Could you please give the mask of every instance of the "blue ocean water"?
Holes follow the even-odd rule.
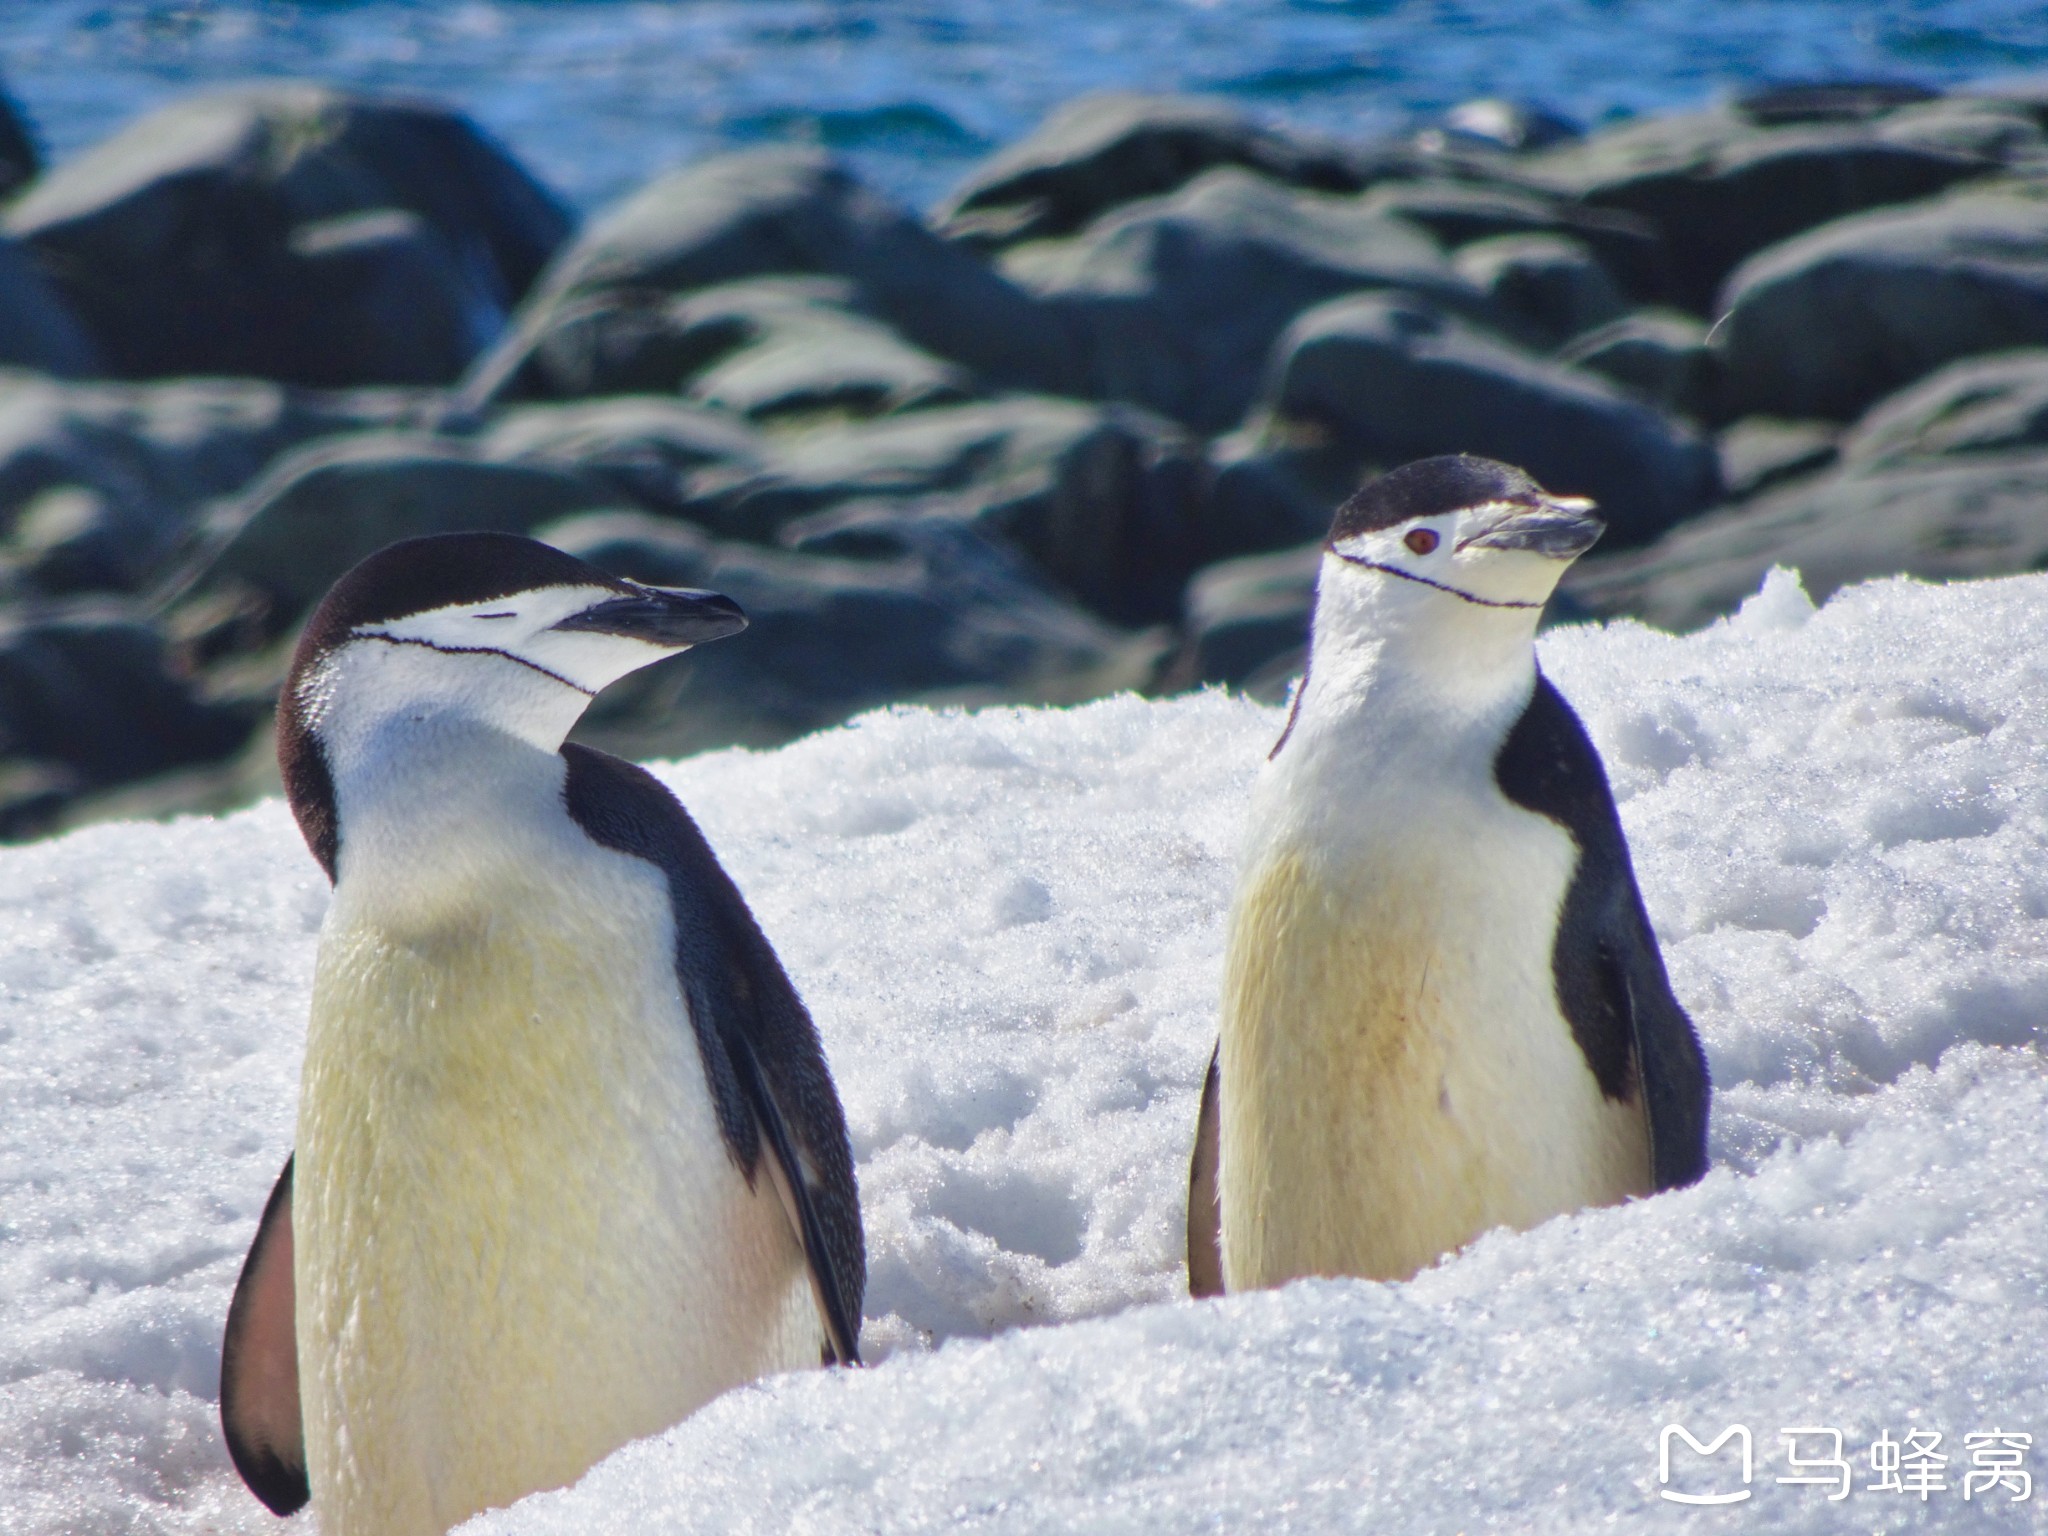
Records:
[[[669,166],[726,146],[785,139],[821,141],[845,153],[871,181],[922,207],[944,192],[977,158],[1024,133],[1051,108],[1082,91],[1122,88],[1216,93],[1274,120],[1354,136],[1391,128],[1476,95],[1507,95],[1546,104],[1586,123],[1684,106],[1767,81],[1855,77],[1943,82],[2048,68],[2048,5],[2039,0],[552,0],[0,0],[0,72],[59,159],[103,137],[139,113],[205,84],[258,76],[298,76],[433,95],[467,109],[576,206],[595,208]]]

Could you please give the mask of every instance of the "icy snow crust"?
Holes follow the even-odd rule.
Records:
[[[1206,1056],[1239,810],[1279,713],[1220,695],[968,715],[893,710],[768,754],[720,753],[664,769],[737,876],[817,1015],[852,1121],[871,1245],[866,1372],[805,1373],[730,1395],[664,1436],[625,1449],[573,1488],[482,1518],[471,1533],[787,1532],[1581,1531],[1602,1520],[1669,1530],[2036,1529],[2046,1502],[1963,1501],[1964,1434],[2003,1428],[2042,1436],[2028,1467],[2048,1475],[2048,1065],[2048,577],[1933,588],[1895,581],[1848,590],[1818,613],[1778,574],[1735,620],[1680,640],[1629,623],[1548,634],[1542,660],[1604,750],[1677,990],[1702,1029],[1717,1080],[1712,1175],[1694,1190],[1489,1237],[1407,1286],[1324,1281],[1198,1306],[1180,1299],[1185,1160]],[[220,1321],[255,1219],[289,1144],[311,956],[326,890],[281,805],[216,821],[105,827],[0,855],[0,1522],[8,1533],[278,1530],[232,1478],[213,1423]],[[1748,1507],[1689,1511],[1657,1500],[1657,1432],[1676,1420],[1704,1439],[1745,1423],[1758,1453]],[[1778,1483],[1785,1425],[1837,1426],[1858,1471],[1849,1501]],[[1940,1430],[1948,1489],[1919,1497],[1866,1491],[1870,1440]],[[1680,1456],[1672,1487],[1738,1489],[1734,1459]]]

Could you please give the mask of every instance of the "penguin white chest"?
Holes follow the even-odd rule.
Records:
[[[1309,811],[1269,819],[1267,835],[1254,838],[1234,904],[1223,985],[1220,1174],[1224,1271],[1232,1289],[1270,1285],[1310,1274],[1405,1278],[1497,1224],[1524,1228],[1559,1213],[1650,1189],[1647,1129],[1639,1100],[1605,1100],[1558,1004],[1552,967],[1558,917],[1577,862],[1577,846],[1559,825],[1514,806],[1472,771],[1345,774],[1342,794],[1312,782],[1287,786]]]
[[[297,1327],[310,1478],[326,1536],[408,1536],[442,1531],[473,1513],[573,1479],[619,1444],[670,1425],[721,1391],[772,1370],[818,1364],[819,1335],[799,1247],[767,1177],[750,1190],[724,1145],[673,966],[673,923],[663,877],[653,866],[565,834],[525,859],[422,858],[431,873],[401,888],[345,873],[321,939],[300,1111],[294,1204]]]

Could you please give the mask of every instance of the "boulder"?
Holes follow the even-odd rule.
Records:
[[[1568,236],[1544,233],[1495,236],[1463,246],[1453,257],[1454,270],[1487,296],[1500,318],[1538,346],[1553,347],[1574,336],[1617,319],[1629,308],[1614,280],[1584,244]]]
[[[287,254],[303,280],[301,303],[311,324],[300,338],[295,382],[334,386],[368,382],[426,385],[452,382],[498,338],[506,315],[490,286],[464,265],[449,243],[417,214],[397,209],[378,209],[302,224],[287,236]]]
[[[35,178],[41,170],[41,158],[33,131],[25,114],[4,86],[0,86],[0,200],[10,196]]]
[[[660,290],[619,288],[602,290],[527,309],[489,352],[476,360],[454,395],[457,412],[475,412],[499,402],[565,400],[628,394],[678,393],[698,371],[744,345],[751,333],[743,317],[725,310],[706,320],[691,310],[692,296],[679,297]],[[770,279],[706,290],[712,294],[779,281]],[[850,296],[852,285],[834,284]]]
[[[1071,321],[1088,348],[1087,395],[1141,404],[1207,434],[1235,425],[1253,399],[1271,345],[1295,314],[1339,294],[1390,287],[1428,294],[1456,307],[1484,311],[1485,297],[1454,271],[1434,241],[1412,224],[1367,210],[1358,199],[1298,190],[1233,168],[1210,171],[1171,195],[1121,207],[1074,238],[1015,247],[1002,257],[1002,269]]]
[[[238,490],[284,450],[319,436],[395,425],[427,408],[421,397],[397,390],[318,394],[253,380],[191,379],[152,384],[69,384],[34,375],[0,373],[0,557],[22,574],[29,588],[49,593],[101,588],[132,591],[148,580],[176,547],[196,512],[208,501]]]
[[[1013,545],[1093,610],[1118,622],[1144,623],[1172,615],[1187,574],[1215,554],[1206,522],[1206,467],[1199,447],[1170,424],[1130,408],[1034,397],[1010,397],[982,403],[931,409],[869,423],[820,428],[776,443],[759,472],[736,482],[720,505],[700,513],[720,533],[769,543],[800,517],[808,523],[795,537],[903,514],[903,503],[936,522],[966,522]]]
[[[1866,468],[1959,454],[1999,453],[2017,449],[2048,448],[2048,349],[2034,348],[1970,358],[1949,365],[1877,404],[1842,437],[1840,451],[1844,464]]]
[[[969,399],[982,391],[973,373],[914,346],[861,309],[856,286],[843,278],[780,278],[740,280],[677,296],[649,290],[607,290],[546,310],[511,333],[471,371],[460,393],[461,408],[473,411],[495,401],[568,399],[628,393],[670,392],[760,420],[819,414],[870,416]]]
[[[1563,589],[1585,612],[1601,616],[1627,614],[1675,631],[1696,627],[1739,606],[1774,564],[1796,569],[1816,602],[1851,582],[1897,574],[1937,580],[1983,577],[2048,567],[2048,453],[2038,449],[1919,462],[1862,471],[1852,466],[1792,483],[1734,507],[1719,509],[1674,530],[1650,548],[1586,562],[1566,575]]]
[[[621,289],[677,294],[759,276],[813,274],[845,278],[857,306],[927,352],[960,364],[1000,384],[1067,393],[1078,378],[1074,349],[1060,323],[976,256],[937,237],[907,211],[861,186],[844,166],[818,150],[774,147],[717,157],[665,176],[596,218],[555,263],[520,321],[524,329],[545,329],[561,307]]]
[[[1616,209],[1649,220],[1663,231],[1671,265],[1670,302],[1704,313],[1727,274],[1746,258],[1800,232],[1876,206],[1919,199],[2001,168],[1997,158],[1928,143],[1896,142],[1883,134],[1884,120],[1800,120],[1765,128],[1733,107],[1646,121],[1528,159],[1529,170],[1558,190],[1597,207]]]
[[[1879,210],[1836,222],[1763,252],[1730,276],[1714,341],[1725,359],[1731,409],[1735,412],[1849,420],[1880,399],[1946,363],[1972,354],[2048,343],[2048,189],[2000,182],[1896,209]]]
[[[1286,549],[1219,562],[1200,571],[1188,586],[1181,648],[1162,680],[1162,691],[1175,691],[1204,684],[1226,684],[1270,703],[1284,699],[1289,681],[1303,672],[1323,544],[1320,539]]]
[[[688,399],[759,421],[782,421],[811,414],[863,418],[969,400],[981,392],[973,375],[906,342],[890,328],[821,296],[751,291],[768,285],[730,285],[701,292],[679,303],[695,324],[707,326],[736,322],[746,328],[745,342],[697,371],[684,388]]]
[[[1444,113],[1436,131],[1452,139],[1462,139],[1485,147],[1518,153],[1548,148],[1582,139],[1585,131],[1574,121],[1534,103],[1491,97],[1463,101]]]
[[[1556,354],[1557,361],[1607,377],[1663,411],[1706,423],[1720,419],[1721,393],[1721,359],[1708,343],[1708,328],[1694,317],[1674,309],[1642,309],[1571,338]]]
[[[22,368],[62,378],[84,378],[101,371],[101,357],[83,326],[17,242],[0,237],[0,368]]]
[[[1557,234],[1581,241],[1630,295],[1641,298],[1658,296],[1669,288],[1668,262],[1660,229],[1648,220],[1611,209],[1590,207],[1534,187],[1438,179],[1381,182],[1362,195],[1364,210],[1393,216],[1422,227],[1446,247],[1455,248],[1499,235]]]
[[[1718,435],[1716,444],[1724,490],[1729,500],[1740,500],[1767,489],[1830,467],[1838,458],[1839,425],[1833,423],[1750,416],[1731,424]]]
[[[1552,491],[1594,497],[1608,523],[1608,547],[1644,542],[1710,503],[1717,489],[1714,453],[1704,440],[1601,379],[1514,346],[1408,296],[1370,295],[1336,301],[1311,310],[1292,325],[1278,347],[1266,407],[1275,418],[1316,424],[1350,449],[1356,462],[1386,467],[1440,453],[1471,452],[1521,465]]]
[[[465,118],[429,103],[355,95],[317,85],[285,83],[231,88],[176,102],[43,176],[5,211],[4,231],[22,241],[90,333],[111,372],[133,378],[195,373],[242,374],[321,386],[419,379],[427,355],[449,380],[450,335],[460,339],[458,367],[498,325],[569,231],[569,216],[541,187]],[[369,224],[331,222],[364,213],[378,216]]]
[[[2019,102],[1961,97],[1949,97],[1904,107],[1886,115],[1876,127],[1877,136],[1888,142],[1953,152],[1992,160],[2008,166],[2037,165],[2048,152],[2048,134],[2036,112]]]
[[[1210,457],[1213,468],[1208,517],[1214,548],[1225,557],[1273,552],[1323,537],[1337,508],[1376,467],[1338,429],[1319,421],[1278,417],[1269,412],[1256,412],[1243,427],[1212,441]]]
[[[946,238],[993,250],[1032,240],[1071,235],[1114,207],[1171,192],[1204,172],[1223,166],[1239,166],[1277,181],[1325,191],[1356,191],[1371,173],[1359,152],[1263,127],[1234,107],[1212,98],[1115,93],[1080,98],[1061,107],[1035,131],[986,162],[932,214],[932,223]]]
[[[616,574],[658,583],[707,587],[737,599],[750,617],[744,635],[649,669],[607,690],[578,729],[578,737],[632,757],[671,756],[732,744],[770,746],[884,703],[918,699],[954,702],[1069,702],[1145,684],[1165,647],[1162,631],[1130,634],[1091,617],[1037,579],[1019,560],[962,525],[910,520],[887,530],[868,529],[862,558],[717,541],[687,524],[635,514],[591,514],[542,527],[537,536]]]
[[[71,788],[129,781],[184,764],[220,759],[238,749],[255,721],[249,713],[203,701],[174,664],[160,635],[139,617],[102,600],[0,614],[0,757],[65,765],[76,778]]]
[[[495,462],[470,443],[422,434],[368,433],[313,443],[286,456],[240,495],[211,510],[194,535],[186,588],[238,590],[260,607],[265,634],[276,636],[299,619],[339,576],[373,551],[395,540],[420,534],[480,530],[526,532],[538,524],[575,512],[618,505],[621,494],[605,480],[570,466],[538,462]]]
[[[1903,80],[1833,80],[1780,82],[1741,94],[1733,102],[1733,111],[1747,121],[1766,127],[1819,123],[1856,123],[1886,116],[1900,109],[1943,99],[1933,88]]]
[[[733,416],[670,397],[621,396],[592,401],[511,408],[499,414],[475,436],[475,450],[488,461],[556,468],[612,488],[618,503],[684,517],[714,514],[734,487],[763,473],[771,455],[771,445]]]

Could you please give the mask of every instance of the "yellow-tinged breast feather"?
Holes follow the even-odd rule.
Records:
[[[1581,1205],[1616,1200],[1647,1187],[1647,1144],[1639,1105],[1605,1102],[1556,1005],[1549,958],[1555,919],[1576,851],[1561,830],[1526,818],[1498,829],[1507,844],[1481,868],[1445,853],[1442,839],[1391,832],[1370,851],[1278,848],[1248,871],[1234,907],[1224,973],[1220,1176],[1225,1274],[1233,1290],[1317,1274],[1404,1279],[1493,1225],[1525,1226]]]

